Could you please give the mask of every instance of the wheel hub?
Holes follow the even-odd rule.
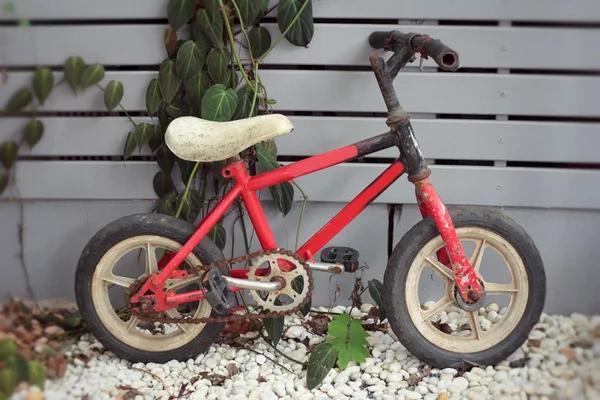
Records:
[[[460,308],[465,311],[469,312],[473,312],[478,310],[485,304],[486,298],[486,293],[485,289],[484,284],[480,279],[478,284],[481,286],[482,292],[481,296],[477,300],[473,302],[468,303],[463,300],[457,287],[455,285],[453,291],[455,300]]]

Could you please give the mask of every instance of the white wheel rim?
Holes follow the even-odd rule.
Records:
[[[435,252],[443,247],[443,240],[439,235],[424,246],[415,258],[408,273],[405,290],[409,315],[414,325],[425,338],[437,347],[448,351],[460,353],[471,353],[483,351],[496,345],[506,338],[516,327],[525,312],[529,293],[529,284],[525,266],[522,259],[510,243],[496,233],[484,229],[473,227],[456,228],[460,241],[471,240],[476,242],[476,247],[470,259],[471,263],[475,268],[479,277],[484,283],[488,295],[497,294],[510,295],[510,301],[508,305],[506,314],[489,331],[484,331],[479,324],[478,311],[467,313],[471,333],[469,337],[452,336],[441,331],[430,322],[431,317],[451,307],[458,308],[454,299],[452,275],[452,271],[437,261],[435,257]],[[424,311],[419,300],[419,279],[425,267],[430,267],[442,278],[445,284],[444,296],[433,306]],[[499,284],[487,282],[480,273],[483,251],[487,248],[493,248],[508,266],[511,279],[510,284]]]
[[[113,275],[113,270],[117,262],[127,253],[136,249],[145,249],[146,255],[155,253],[156,248],[177,252],[182,246],[178,243],[165,237],[150,235],[130,237],[118,243],[106,252],[97,265],[92,280],[92,297],[94,307],[99,318],[108,331],[120,341],[130,346],[143,351],[156,352],[168,351],[184,346],[200,334],[204,328],[205,324],[177,324],[177,330],[173,332],[159,336],[146,334],[139,331],[135,328],[141,321],[134,317],[130,318],[127,322],[122,321],[114,310],[110,300],[108,289],[113,284],[126,288],[133,282],[133,278]],[[167,280],[166,286],[168,290],[177,290],[192,284],[200,279],[197,275],[191,275],[184,280]],[[193,317],[198,318],[210,316],[212,308],[207,301],[201,301]],[[157,271],[156,257],[146,258],[146,273],[153,273]],[[191,252],[184,261],[191,265],[202,265],[201,261]],[[173,309],[165,312],[167,316],[181,318],[181,314],[177,310]],[[151,249],[149,254],[147,249]]]

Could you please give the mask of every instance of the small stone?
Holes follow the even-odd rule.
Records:
[[[256,363],[260,365],[263,365],[267,360],[265,356],[261,354],[256,356]]]
[[[440,374],[449,374],[453,376],[454,376],[459,372],[456,369],[452,368],[445,368],[440,371]]]
[[[507,311],[507,307],[504,307],[500,309],[498,313],[498,314],[503,316],[504,315],[505,315]]]
[[[436,400],[448,400],[448,392],[440,392],[438,395]]]
[[[306,329],[302,326],[298,325],[294,326],[291,326],[286,332],[287,337],[293,338],[297,338],[301,339],[304,334],[306,333]]]
[[[403,391],[402,393],[406,399],[416,400],[421,399],[422,399],[422,395],[419,393],[413,391],[405,390],[407,391]]]
[[[564,348],[560,350],[559,349],[559,353],[563,355],[564,355],[567,360],[567,361],[571,361],[575,359],[575,354],[573,350],[569,348]]]
[[[216,367],[218,364],[218,362],[213,358],[209,358],[204,361],[204,365],[208,368],[212,369]]]
[[[450,387],[456,389],[459,393],[467,389],[469,385],[469,381],[466,378],[462,377],[458,377],[451,381]]]
[[[486,310],[488,313],[492,311],[497,312],[499,311],[499,306],[495,303],[490,303],[486,308]]]
[[[396,372],[391,372],[387,377],[386,381],[389,383],[390,382],[399,382],[403,381],[403,377],[400,373]]]
[[[374,306],[371,304],[367,303],[363,303],[360,308],[360,310],[364,313],[369,313],[369,312]]]

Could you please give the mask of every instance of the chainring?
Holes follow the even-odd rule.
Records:
[[[229,316],[215,316],[196,318],[182,317],[184,318],[175,318],[164,315],[164,312],[148,311],[141,311],[139,308],[140,304],[129,301],[141,288],[149,277],[144,275],[132,283],[126,291],[126,300],[132,315],[144,321],[181,324],[225,323],[237,321],[271,318],[278,318],[286,315],[290,315],[299,310],[310,300],[309,294],[313,289],[313,278],[309,267],[305,260],[290,250],[278,249],[260,250],[247,255],[211,263],[207,265],[196,266],[189,269],[188,274],[198,274],[200,280],[202,273],[207,271],[214,267],[221,267],[267,256],[278,255],[274,258],[284,258],[292,262],[297,266],[296,270],[302,267],[303,271],[302,273],[308,282],[308,286],[304,285],[302,293],[305,293],[304,297],[295,302],[293,307],[278,311],[269,311],[261,313],[229,314]]]
[[[307,284],[311,271],[304,269],[302,264],[293,256],[272,254],[262,256],[254,260],[248,274],[248,279],[261,282],[280,282],[282,287],[278,290],[267,292],[266,298],[262,296],[255,290],[248,290],[249,294],[256,304],[264,309],[275,312],[283,312],[295,309],[298,305],[302,305],[307,297],[309,292],[309,288]],[[281,259],[285,260],[296,266],[296,268],[288,272],[281,269],[277,261]],[[269,264],[270,273],[262,276],[256,275],[256,272],[265,261]],[[288,304],[276,304],[276,301],[280,295],[286,295],[293,301]],[[301,286],[295,285],[292,282],[299,277],[303,278]]]

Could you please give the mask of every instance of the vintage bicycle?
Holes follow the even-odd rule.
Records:
[[[484,207],[454,207],[447,209],[430,181],[431,172],[421,152],[407,112],[400,105],[392,82],[407,63],[415,61],[417,54],[431,58],[445,71],[455,71],[460,67],[458,54],[438,40],[422,34],[378,31],[370,34],[369,43],[376,50],[369,59],[388,111],[388,132],[251,176],[239,153],[258,143],[291,132],[294,126],[286,116],[270,114],[228,122],[215,122],[189,116],[173,119],[165,133],[166,144],[179,158],[199,162],[227,161],[220,174],[235,184],[197,226],[169,216],[153,213],[125,216],[110,223],[95,234],[84,249],[78,264],[75,281],[76,299],[83,318],[97,339],[118,356],[135,362],[163,362],[188,359],[206,351],[219,336],[226,323],[249,319],[277,317],[294,313],[310,302],[314,272],[338,274],[355,272],[358,254],[351,249],[326,248],[317,262],[316,254],[374,200],[405,172],[415,187],[417,202],[423,218],[404,235],[394,248],[384,273],[384,307],[391,329],[410,353],[435,367],[458,367],[465,360],[480,364],[494,364],[506,358],[522,345],[541,316],[545,301],[546,287],[544,266],[536,245],[520,225],[498,210]],[[279,248],[256,193],[262,189],[391,147],[398,147],[400,155],[378,177],[296,251]],[[227,260],[207,234],[239,196],[245,207],[263,249],[253,253]],[[418,298],[419,273],[428,265],[445,283],[444,296],[432,305],[422,306]],[[509,267],[510,283],[487,282],[481,274],[482,254],[487,248],[495,250]],[[505,294],[510,298],[507,311],[492,328],[484,329],[478,314],[488,295]],[[145,252],[145,271],[133,277],[119,276],[113,269],[124,254],[135,250]],[[439,327],[438,313],[453,307],[467,321],[468,327],[461,335],[450,334]],[[119,315],[112,306],[109,289],[113,287],[124,287],[129,316]],[[254,312],[245,315],[233,312],[235,291],[244,291],[254,302]],[[476,249],[467,257],[461,241],[474,241]],[[249,268],[229,268],[239,262],[249,262]],[[196,290],[180,292],[188,285],[195,285]],[[394,52],[386,62],[382,55],[387,51]],[[160,335],[155,332],[157,324],[162,324]]]

